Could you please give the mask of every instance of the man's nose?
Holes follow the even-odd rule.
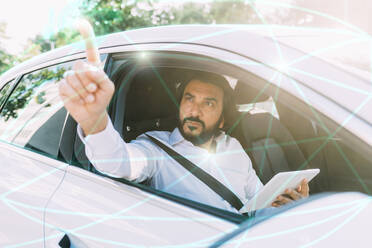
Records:
[[[200,116],[202,112],[201,111],[200,105],[199,104],[194,102],[191,106],[190,111],[190,113],[192,117],[196,117]]]

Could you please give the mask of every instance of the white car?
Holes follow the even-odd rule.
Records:
[[[127,142],[150,130],[171,130],[176,126],[177,102],[175,95],[177,87],[191,70],[211,71],[225,76],[233,87],[240,116],[233,120],[228,132],[239,139],[249,155],[261,180],[265,183],[276,173],[283,171],[319,168],[321,173],[310,183],[310,198],[249,218],[152,189],[145,184],[137,184],[124,179],[111,178],[96,171],[86,158],[83,144],[76,134],[76,123],[65,110],[58,94],[58,81],[76,60],[86,58],[83,43],[67,46],[36,57],[11,69],[0,77],[0,170],[0,247],[274,247],[370,247],[372,239],[369,225],[372,218],[372,205],[370,195],[372,191],[372,75],[356,67],[363,67],[363,57],[370,54],[370,38],[364,34],[338,30],[304,29],[276,26],[219,26],[188,25],[147,28],[112,34],[97,39],[105,70],[116,86],[116,92],[108,110],[115,127]],[[365,48],[360,54],[355,50]]]

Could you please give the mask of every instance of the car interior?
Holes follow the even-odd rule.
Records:
[[[214,72],[218,71],[220,74],[234,79],[234,97],[239,111],[233,125],[224,130],[239,141],[251,159],[257,174],[265,185],[276,173],[284,171],[320,168],[320,173],[310,183],[310,194],[332,191],[357,191],[369,194],[372,189],[372,171],[368,168],[372,164],[371,159],[364,151],[354,150],[355,144],[368,150],[368,146],[350,135],[346,130],[340,130],[337,135],[331,138],[329,133],[339,128],[336,124],[301,101],[254,75],[222,62],[199,56],[190,56],[182,54],[158,54],[154,53],[150,62],[141,60],[133,54],[129,56],[120,54],[111,58],[112,62],[108,72],[116,87],[116,92],[109,109],[114,125],[125,141],[129,142],[145,132],[154,130],[171,131],[177,126],[178,100],[177,90],[180,84],[184,83],[190,73],[194,70],[200,70]],[[76,165],[97,173],[85,157],[81,142],[76,138],[74,150]],[[269,109],[260,109],[257,103],[269,103],[275,107],[276,115]]]

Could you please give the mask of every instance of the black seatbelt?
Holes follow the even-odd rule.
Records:
[[[229,189],[221,183],[216,179],[201,169],[193,163],[180,154],[175,151],[155,138],[147,134],[145,135],[163,150],[186,169],[210,188],[225,200],[232,206],[239,211],[243,206],[243,204],[239,198]]]

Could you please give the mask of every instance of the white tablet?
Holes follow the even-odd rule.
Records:
[[[289,188],[294,189],[298,187],[303,179],[306,179],[308,183],[321,171],[318,169],[308,169],[308,170],[281,172],[277,174],[250,200],[242,207],[239,212],[242,213],[249,212],[258,209],[266,208],[267,207],[271,207],[271,204],[278,195],[283,194],[286,189]]]

